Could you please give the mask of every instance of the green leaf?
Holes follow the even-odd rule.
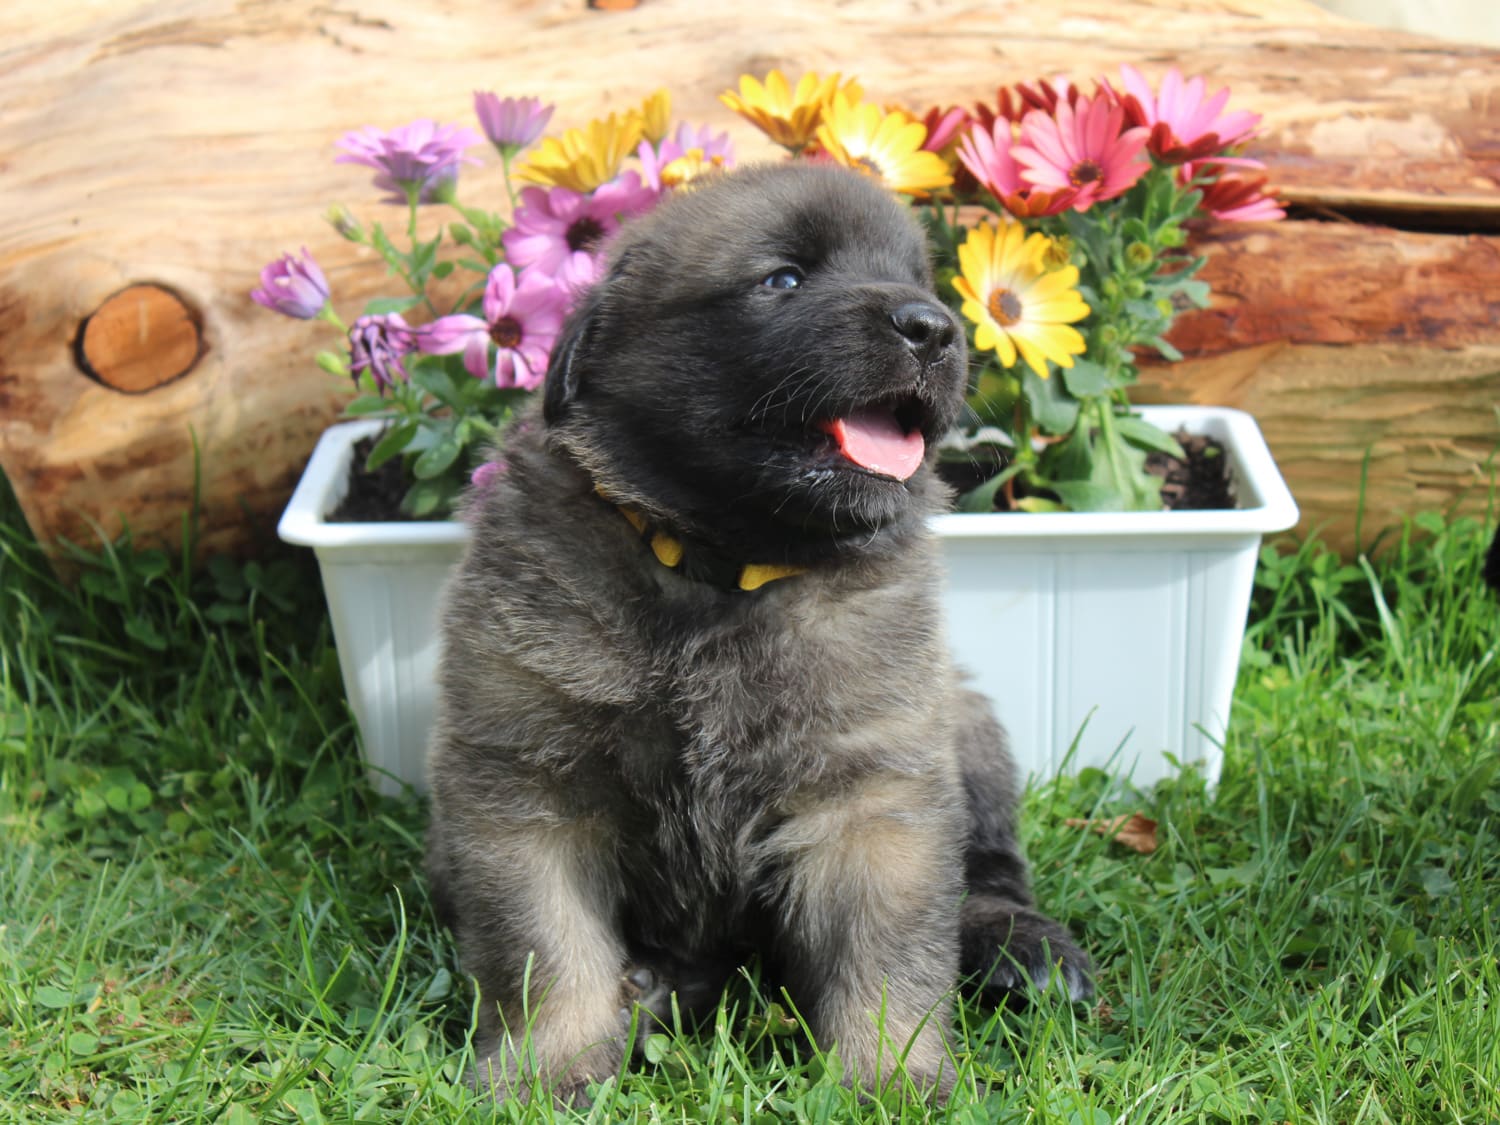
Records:
[[[433,268],[432,273],[432,277],[440,280],[449,276],[455,270],[455,263],[451,261],[444,261],[436,264]]]
[[[152,620],[146,617],[134,616],[125,621],[125,631],[129,637],[153,652],[164,652],[168,646],[165,638]]]
[[[1075,358],[1073,366],[1060,369],[1060,374],[1069,393],[1077,398],[1105,395],[1114,389],[1115,383],[1109,372],[1104,366],[1084,358]]]
[[[1196,280],[1183,281],[1175,290],[1181,293],[1196,307],[1201,309],[1208,308],[1210,302],[1211,288],[1208,283]],[[1201,264],[1205,259],[1199,258],[1197,263]]]
[[[75,1002],[75,994],[52,985],[43,985],[36,988],[32,994],[32,1001],[42,1007],[52,1009],[61,1009],[72,1007]]]
[[[413,475],[420,481],[429,480],[440,475],[454,463],[462,451],[462,445],[454,437],[450,435],[424,452],[417,458],[412,467]]]
[[[1164,358],[1171,362],[1177,362],[1183,358],[1183,354],[1163,337],[1157,336],[1148,341],[1149,345],[1156,349]]]
[[[441,232],[429,242],[419,242],[414,245],[411,258],[412,264],[412,273],[420,277],[430,272],[436,260],[436,255],[442,241]]]
[[[1036,496],[1021,498],[1016,503],[1016,507],[1021,511],[1034,514],[1065,512],[1069,510],[1064,504],[1044,497]]]
[[[1044,431],[1051,434],[1062,434],[1071,431],[1078,423],[1080,403],[1068,393],[1060,380],[1039,378],[1028,366],[1022,373],[1022,390],[1030,405],[1033,418]]]
[[[957,500],[956,506],[958,511],[979,513],[995,511],[995,496],[1003,485],[1018,474],[1024,466],[1020,463],[1014,463],[976,487],[960,495]]]
[[[1115,512],[1127,510],[1126,498],[1119,490],[1108,485],[1089,481],[1054,481],[1047,486],[1057,493],[1071,511]]]
[[[1118,427],[1118,419],[1106,404],[1094,417],[1100,427],[1094,442],[1094,462],[1090,483],[1117,494],[1122,510],[1160,510],[1161,479],[1145,470],[1146,452],[1125,440]],[[1096,510],[1121,510],[1111,506]]]
[[[401,506],[403,513],[418,519],[445,517],[461,486],[449,476],[417,481],[404,497]]]
[[[414,295],[409,297],[397,298],[376,298],[368,302],[365,307],[365,315],[375,316],[403,312],[421,304],[422,298]]]
[[[1127,441],[1146,450],[1160,452],[1179,459],[1184,458],[1186,453],[1174,437],[1139,416],[1133,415],[1119,415],[1114,420],[1114,425],[1121,436]]]
[[[366,460],[366,471],[374,471],[393,457],[403,452],[418,431],[417,423],[410,419],[402,419],[389,427],[371,450]]]
[[[343,411],[344,416],[353,418],[370,416],[390,411],[392,406],[384,397],[377,395],[361,395],[347,404]]]
[[[1089,434],[1081,428],[1064,440],[1053,444],[1046,449],[1041,460],[1040,468],[1044,477],[1049,481],[1090,480],[1093,475],[1094,454]]]
[[[414,365],[411,374],[411,382],[437,399],[445,405],[455,410],[461,410],[465,404],[465,397],[458,384],[442,365],[421,364]]]

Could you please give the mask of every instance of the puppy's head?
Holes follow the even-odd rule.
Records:
[[[586,469],[606,496],[640,507],[683,533],[734,551],[809,558],[909,526],[933,509],[942,493],[927,464],[926,449],[956,420],[966,379],[965,337],[949,311],[934,297],[924,236],[908,208],[864,175],[832,166],[794,163],[742,170],[677,195],[624,230],[612,250],[609,269],[565,328],[549,369],[544,410],[554,440]]]

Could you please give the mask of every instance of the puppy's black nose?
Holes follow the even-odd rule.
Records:
[[[956,327],[952,318],[944,309],[929,302],[921,301],[908,301],[895,308],[890,317],[893,326],[922,360],[930,360],[955,341]]]

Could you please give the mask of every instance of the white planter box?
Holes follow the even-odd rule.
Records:
[[[1240,509],[1206,512],[943,515],[934,520],[949,570],[945,604],[954,656],[994,703],[1011,736],[1013,753],[1024,771],[1044,778],[1063,768],[1103,767],[1146,786],[1172,771],[1171,761],[1201,764],[1210,783],[1216,782],[1260,539],[1295,524],[1298,511],[1252,418],[1223,408],[1155,407],[1141,412],[1164,430],[1184,427],[1225,444]],[[469,530],[458,522],[337,524],[323,519],[343,497],[354,443],[381,425],[367,420],[334,426],[322,437],[277,529],[283,541],[314,547],[321,569],[346,689],[378,787],[393,793],[402,781],[422,788],[425,741],[434,710],[438,601],[445,578],[460,555]]]

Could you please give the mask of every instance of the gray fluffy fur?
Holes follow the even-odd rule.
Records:
[[[505,445],[506,473],[471,499],[472,543],[445,600],[440,716],[431,740],[428,878],[482,996],[477,1082],[520,1097],[539,1081],[565,1102],[620,1066],[634,1004],[664,1014],[672,989],[685,1009],[713,1003],[732,969],[753,954],[863,1083],[885,1081],[903,1052],[908,1076],[942,1096],[954,1081],[946,1050],[952,992],[962,973],[996,997],[1061,972],[1075,998],[1088,992],[1088,961],[1061,926],[1035,911],[1015,833],[1015,773],[986,701],[963,688],[946,651],[938,597],[940,560],[924,521],[947,497],[928,464],[903,483],[838,464],[809,422],[879,398],[933,438],[955,418],[966,377],[962,335],[933,296],[922,236],[905,209],[863,177],[830,168],[787,166],[737,172],[668,201],[618,238],[607,275],[568,325],[550,370],[545,416],[523,420]],[[807,572],[749,592],[723,588],[724,559],[803,565]],[[683,541],[688,562],[668,570],[605,493]],[[797,284],[761,284],[789,267]]]

